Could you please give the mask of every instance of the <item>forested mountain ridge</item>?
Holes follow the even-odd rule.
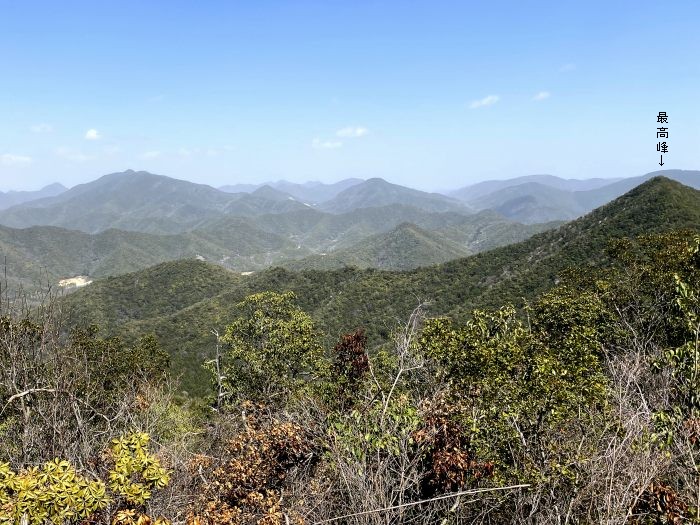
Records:
[[[112,228],[144,231],[150,233],[176,233],[193,227],[207,219],[215,217],[221,209],[235,198],[209,187],[142,172],[129,171],[106,175],[94,181],[76,186],[58,196],[27,203],[0,212],[0,224],[17,228],[40,225],[55,226],[79,230],[89,233],[95,233]]]
[[[108,333],[126,334],[132,337],[154,331],[172,356],[176,370],[183,373],[184,386],[193,393],[202,387],[202,372],[194,365],[212,352],[212,341],[205,338],[213,330],[236,317],[236,304],[249,294],[268,290],[296,292],[302,307],[312,315],[329,340],[333,340],[342,332],[357,327],[364,327],[372,342],[384,341],[397,324],[422,300],[432,300],[431,312],[465,319],[473,307],[493,306],[530,297],[553,286],[563,270],[572,266],[605,265],[605,248],[612,239],[681,228],[700,230],[700,192],[665,178],[656,177],[586,216],[553,230],[538,234],[523,242],[436,266],[401,272],[351,269],[291,272],[283,269],[272,269],[242,278],[235,283],[224,283],[218,293],[163,316],[159,310],[150,311],[148,297],[137,313],[123,308],[119,323],[108,320],[117,302],[129,305],[129,286],[121,284],[140,279],[139,273],[96,283],[70,296],[66,301],[75,311],[76,319],[108,321],[102,323]],[[165,275],[156,288],[167,289],[171,284]],[[173,264],[193,265],[193,261]]]
[[[319,209],[333,213],[341,213],[364,208],[399,204],[413,206],[427,211],[442,212],[450,211],[461,213],[471,213],[470,209],[455,199],[436,193],[429,193],[390,183],[380,178],[372,178],[350,187],[340,192],[334,198],[320,204]]]
[[[431,265],[469,255],[467,248],[446,238],[438,232],[430,232],[405,221],[389,232],[374,235],[363,240],[352,246],[326,254],[321,254],[284,264],[286,268],[298,270],[311,269],[326,269],[341,268],[347,266],[393,270],[406,270]]]
[[[159,235],[112,229],[93,234],[49,226],[41,226],[19,229],[0,226],[0,254],[3,258],[5,285],[13,291],[20,287],[29,292],[37,291],[57,284],[60,280],[80,276],[96,279],[137,271],[167,261],[198,258],[241,270],[264,267],[277,259],[309,255],[308,251],[299,249],[297,244],[286,238],[252,227],[247,221],[239,220],[234,228],[201,230],[170,235]]]
[[[549,224],[527,226],[512,222],[493,212],[488,211],[468,216],[447,212],[435,213],[404,206],[390,206],[379,208],[366,208],[361,215],[353,212],[337,215],[306,208],[286,213],[262,215],[254,218],[227,215],[208,222],[199,229],[168,235],[111,229],[92,234],[50,226],[38,226],[22,229],[0,226],[0,255],[5,269],[6,285],[14,290],[21,286],[27,291],[38,291],[63,279],[83,276],[92,279],[118,275],[139,270],[164,261],[200,258],[240,272],[258,271],[276,264],[301,268],[329,268],[350,265],[396,269],[428,265],[518,241],[555,225]],[[398,225],[409,221],[425,231],[421,237],[426,244],[446,244],[450,247],[437,253],[423,249],[423,243],[409,243],[386,250],[381,260],[372,257],[350,258],[342,255],[349,250],[368,251],[363,246],[380,242],[376,237],[386,234]],[[327,263],[320,253],[328,253],[331,257]],[[285,203],[288,198],[281,196],[279,202]]]
[[[125,172],[106,175],[94,181],[76,186],[56,196],[35,200],[0,211],[0,224],[16,228],[44,225],[75,229],[89,233],[98,233],[107,229],[118,229],[160,234],[174,234],[205,227],[207,223],[227,216],[254,217],[266,214],[279,214],[310,209],[311,205],[298,199],[289,193],[269,186],[261,186],[251,192],[229,193],[204,185],[153,174],[129,170]],[[390,205],[406,205],[430,212],[452,211],[464,214],[471,213],[458,201],[439,194],[431,194],[389,183],[380,179],[371,179],[354,185],[341,183],[336,188],[341,190],[330,199],[323,202],[318,208],[331,213],[351,212],[357,209]]]
[[[700,190],[700,171],[686,170],[665,170],[649,173],[642,176],[620,179],[567,180],[549,176],[535,176],[521,177],[504,181],[488,181],[463,188],[451,193],[473,209],[492,209],[515,221],[526,223],[543,222],[549,220],[569,220],[580,216],[618,197],[640,184],[656,176],[663,176]]]
[[[333,269],[347,265],[394,270],[404,270],[442,262],[523,240],[556,224],[522,225],[504,216],[522,216],[524,220],[544,220],[563,215],[570,218],[587,208],[616,195],[636,180],[647,178],[626,179],[606,185],[601,181],[566,181],[551,177],[537,176],[513,180],[521,184],[509,187],[506,180],[481,184],[480,189],[492,189],[496,182],[507,185],[498,191],[482,195],[477,206],[488,208],[473,214],[446,197],[412,190],[377,179],[361,182],[345,181],[339,186],[347,186],[334,201],[332,214],[299,201],[282,189],[264,185],[250,193],[228,194],[212,188],[142,172],[129,171],[105,176],[91,183],[74,187],[56,196],[36,200],[0,212],[0,219],[68,224],[73,228],[100,231],[92,236],[47,225],[23,229],[0,228],[0,252],[6,267],[7,287],[35,290],[68,278],[84,276],[89,280],[139,270],[159,262],[199,257],[240,272],[258,271],[277,265],[292,269]],[[669,171],[675,177],[699,186],[700,176],[697,171]],[[536,195],[521,194],[522,188],[546,188]],[[554,187],[586,188],[592,185],[593,189],[569,192]],[[416,227],[391,233],[404,222]],[[102,227],[115,223],[133,231]],[[446,207],[453,211],[428,211]],[[385,205],[367,207],[372,202]]]
[[[506,220],[496,213],[489,211],[485,211],[470,216],[462,217],[459,221],[436,228],[422,228],[409,221],[404,222],[387,232],[378,233],[349,245],[347,241],[333,251],[290,261],[281,261],[280,266],[294,270],[317,269],[335,269],[348,266],[389,270],[408,270],[445,262],[525,239],[532,235],[555,227],[558,223],[545,223],[533,225],[525,225]]]
[[[94,181],[76,186],[56,196],[33,201],[0,211],[0,224],[18,228],[40,225],[55,226],[74,229],[90,233],[96,233],[109,229],[119,229],[161,234],[179,233],[199,227],[207,222],[227,214],[248,216],[306,208],[304,204],[295,200],[271,200],[263,196],[245,193],[229,194],[208,186],[148,173],[129,170],[125,172],[106,175]]]
[[[281,181],[269,184],[226,186],[226,190],[241,188],[241,192],[231,193],[208,186],[148,173],[129,171],[107,175],[64,191],[60,185],[53,185],[38,192],[17,192],[0,195],[0,224],[17,228],[43,225],[60,227],[95,233],[109,229],[118,229],[159,234],[174,234],[206,227],[208,223],[230,216],[255,218],[268,214],[283,214],[315,209],[334,214],[346,214],[362,209],[390,206],[407,206],[426,212],[449,212],[466,215],[482,210],[493,210],[513,221],[529,224],[576,218],[608,202],[655,175],[663,175],[695,188],[700,188],[700,171],[667,170],[625,179],[601,179],[569,180],[547,175],[534,175],[505,180],[480,182],[445,194],[424,192],[375,178],[366,180],[348,179],[332,184],[314,183],[298,184]],[[2,210],[4,199],[11,196],[31,201]],[[399,221],[384,231],[397,226]]]

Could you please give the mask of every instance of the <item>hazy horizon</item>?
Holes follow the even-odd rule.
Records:
[[[128,167],[215,186],[278,180],[331,182],[352,177],[380,177],[398,184],[432,190],[463,186],[480,180],[509,178],[536,173],[550,173],[563,178],[630,177],[658,169],[655,114],[667,111],[671,133],[665,167],[700,166],[700,108],[695,94],[700,75],[700,39],[696,37],[700,3],[682,0],[667,10],[652,2],[523,3],[510,1],[474,5],[452,1],[405,3],[391,2],[330,3],[317,1],[253,4],[209,3],[206,9],[182,2],[163,4],[26,1],[1,3],[0,48],[5,74],[0,85],[0,188],[35,189],[58,180],[69,187]]]
[[[139,172],[147,172],[153,175],[163,176],[184,181],[207,185],[217,189],[227,186],[244,185],[255,185],[259,186],[284,182],[289,182],[297,184],[318,183],[331,184],[350,179],[368,180],[373,177],[348,177],[340,179],[327,181],[313,180],[292,181],[287,179],[265,180],[245,182],[234,181],[229,183],[219,184],[214,184],[201,180],[193,180],[185,176],[174,177],[165,173],[158,173],[142,169],[125,168],[126,169],[104,173],[92,177],[88,177],[84,180],[70,185],[58,180],[32,187],[0,187],[0,192],[10,192],[37,191],[53,184],[60,184],[69,189],[79,185],[92,182],[106,175],[130,171]],[[552,176],[567,180],[585,180],[594,179],[615,180],[640,176],[657,171],[696,171],[689,168],[672,168],[667,170],[650,170],[649,172],[633,174],[617,177],[589,177],[585,178],[563,177],[549,173],[536,173],[517,175],[511,177],[491,178],[477,178],[464,183],[446,187],[434,187],[427,185],[413,184],[404,184],[386,177],[378,177],[388,182],[428,192],[445,193],[482,182],[502,180],[504,181],[523,177],[540,176]]]

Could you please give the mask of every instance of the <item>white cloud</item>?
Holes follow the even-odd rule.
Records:
[[[489,95],[481,99],[477,100],[471,102],[470,107],[471,109],[475,109],[483,107],[487,107],[497,103],[501,98],[497,95]]]
[[[55,149],[55,154],[60,157],[73,162],[85,162],[94,158],[94,157],[86,155],[79,151],[72,150],[68,148],[59,147]]]
[[[340,129],[336,132],[336,136],[346,138],[359,138],[367,135],[370,131],[365,127],[359,126],[353,127],[351,126]]]
[[[94,129],[89,129],[85,134],[85,139],[88,140],[98,140],[102,138],[102,136],[98,130]]]
[[[30,130],[34,133],[40,134],[41,133],[49,133],[53,131],[53,127],[49,124],[45,123],[40,123],[30,127]]]
[[[12,166],[25,166],[32,163],[33,159],[29,156],[25,156],[12,154],[7,153],[0,156],[0,160],[3,165]]]
[[[154,150],[155,151],[150,151],[144,152],[141,156],[142,159],[147,160],[154,159],[160,157],[161,153],[160,151]]]
[[[551,97],[551,93],[547,91],[540,91],[534,96],[532,100],[537,101],[542,101],[547,99]]]
[[[560,72],[570,72],[576,70],[576,65],[572,63],[569,63],[562,65],[559,69]]]
[[[312,142],[312,147],[316,149],[336,149],[342,147],[343,142],[332,140],[323,140],[318,138],[314,138]]]

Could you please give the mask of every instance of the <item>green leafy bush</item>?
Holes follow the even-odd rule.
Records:
[[[149,435],[136,432],[114,440],[110,449],[114,465],[108,476],[109,483],[78,474],[69,461],[57,459],[47,462],[41,467],[30,467],[18,472],[13,471],[7,463],[0,463],[0,525],[26,524],[31,525],[78,523],[87,520],[92,521],[116,504],[115,523],[126,525],[133,523],[151,523],[150,517],[130,507],[141,506],[152,497],[152,489],[165,487],[169,481],[169,474],[160,464],[159,460],[148,451]],[[165,519],[159,518],[156,523],[167,523]],[[119,505],[121,499],[126,506]]]

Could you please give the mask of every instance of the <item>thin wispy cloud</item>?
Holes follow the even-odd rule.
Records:
[[[25,166],[31,164],[33,161],[32,157],[7,153],[0,156],[0,161],[3,165],[10,166]]]
[[[336,149],[342,147],[343,143],[341,141],[329,140],[323,140],[318,138],[314,138],[312,142],[312,147],[316,149]]]
[[[569,63],[562,65],[559,69],[560,72],[570,72],[576,70],[576,65],[572,63]]]
[[[150,160],[155,159],[161,156],[161,152],[156,150],[152,150],[154,151],[148,151],[143,153],[140,157],[145,160]]]
[[[55,149],[55,154],[60,157],[66,160],[73,162],[85,162],[90,160],[94,158],[79,151],[69,149],[69,148],[60,147]]]
[[[41,134],[42,133],[49,133],[53,131],[53,126],[47,123],[40,123],[31,126],[30,129],[33,133]]]
[[[497,95],[488,95],[481,99],[472,101],[470,105],[470,109],[475,109],[479,108],[486,107],[496,104],[501,98]]]
[[[85,134],[85,139],[88,140],[98,140],[102,138],[102,136],[98,130],[94,129],[89,129]]]
[[[532,100],[535,101],[542,101],[547,99],[551,97],[551,93],[547,91],[541,91],[534,95],[534,96]]]
[[[366,136],[370,132],[366,127],[358,126],[351,126],[340,129],[336,132],[336,136],[346,138],[358,138]]]

